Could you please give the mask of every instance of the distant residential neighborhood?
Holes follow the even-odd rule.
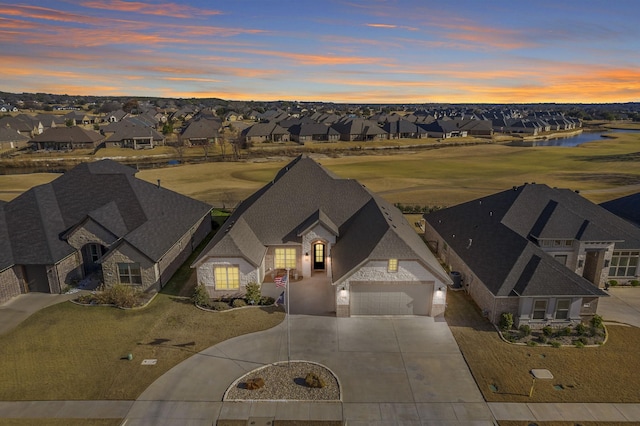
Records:
[[[248,147],[266,144],[298,144],[349,141],[365,142],[405,139],[429,139],[440,140],[465,137],[490,138],[498,135],[533,137],[582,129],[584,119],[640,119],[640,105],[632,104],[593,106],[543,104],[539,105],[355,105],[315,102],[237,102],[218,99],[137,99],[57,96],[53,95],[0,93],[0,150],[25,149],[40,151],[67,151],[77,149],[123,148],[146,149],[166,145],[191,147],[215,145],[222,142]]]

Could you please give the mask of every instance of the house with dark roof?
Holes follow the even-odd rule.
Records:
[[[210,206],[206,204],[137,178],[135,169],[110,160],[80,164],[48,184],[36,186],[9,202],[0,204],[0,302],[19,294],[31,292],[60,293],[65,286],[96,273],[107,286],[119,283],[134,286],[142,290],[160,289],[211,230]]]
[[[221,121],[215,117],[210,118],[203,118],[190,121],[187,126],[182,132],[180,136],[180,140],[189,146],[198,146],[217,143],[220,136]]]
[[[22,135],[18,131],[7,126],[2,128],[0,125],[0,150],[9,149],[23,148],[28,145],[29,137]]]
[[[62,150],[85,149],[95,149],[101,144],[104,138],[100,133],[82,128],[77,126],[68,127],[53,127],[46,130],[42,133],[32,138],[29,142],[33,149],[38,150]]]
[[[275,122],[267,122],[265,123],[257,123],[243,130],[241,133],[242,138],[249,144],[267,142],[288,142],[290,138],[290,134],[289,131],[279,125]]]
[[[362,141],[383,140],[388,138],[388,133],[378,125],[376,121],[357,118],[349,117],[345,117],[332,125],[333,128],[339,132],[341,141]]]
[[[452,281],[426,245],[398,209],[354,180],[339,178],[310,158],[298,157],[278,172],[273,180],[242,202],[192,265],[197,270],[198,282],[204,284],[212,297],[242,295],[248,283],[260,283],[263,291],[274,288],[274,281],[288,273],[291,285],[304,293],[306,287],[311,294],[328,295],[329,311],[341,317],[357,315],[439,315],[444,312],[447,284]],[[313,294],[311,282],[319,283]]]
[[[469,293],[491,322],[498,323],[502,312],[511,312],[517,324],[562,326],[587,320],[596,313],[599,298],[607,295],[602,289],[612,279],[627,281],[637,279],[639,273],[640,229],[568,189],[559,189],[537,184],[525,185],[425,215],[425,238],[445,264],[457,273],[465,290]]]
[[[139,149],[150,149],[156,146],[161,146],[165,144],[165,140],[164,136],[151,127],[141,125],[137,125],[130,121],[125,120],[116,122],[109,123],[110,130],[116,129],[110,133],[104,141],[105,147],[113,147]]]
[[[612,213],[640,227],[640,192],[633,194],[605,202],[604,202],[599,205]]]
[[[417,126],[421,128],[430,137],[446,139],[448,138],[463,137],[467,137],[467,130],[461,129],[459,125],[455,120],[447,119],[448,120],[440,119],[427,123],[416,122]]]
[[[306,142],[336,142],[340,140],[340,134],[334,129],[328,125],[320,123],[310,122],[304,122],[292,125],[289,129],[290,134],[293,141],[303,144]]]

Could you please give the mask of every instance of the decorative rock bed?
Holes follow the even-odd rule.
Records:
[[[284,361],[259,368],[248,373],[234,382],[226,391],[224,397],[224,401],[271,400],[324,401],[340,401],[340,386],[336,377],[328,368],[316,363],[305,361],[294,361],[288,362]],[[316,375],[325,387],[310,387],[304,380],[311,373]],[[262,379],[265,385],[253,390],[248,388],[258,381]]]

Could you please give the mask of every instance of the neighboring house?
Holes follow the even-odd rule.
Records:
[[[388,134],[389,139],[414,138],[427,138],[427,133],[423,129],[419,127],[414,123],[400,118],[394,117],[394,118],[384,123],[383,128]]]
[[[17,112],[18,110],[18,108],[14,106],[6,104],[4,105],[0,105],[0,112],[4,113],[11,112]]]
[[[322,282],[321,294],[330,294],[336,314],[340,317],[356,315],[441,315],[444,311],[447,285],[450,279],[426,245],[398,209],[354,180],[338,178],[310,158],[298,157],[280,171],[272,181],[242,202],[192,265],[197,270],[198,282],[204,284],[212,297],[242,295],[248,283],[271,283],[288,269],[291,276],[302,276],[302,281],[291,284],[304,286],[309,277]]]
[[[517,324],[528,324],[532,326],[553,325],[561,326],[587,320],[596,313],[599,298],[606,295],[601,289],[611,279],[624,282],[639,278],[640,229],[593,203],[571,190],[551,188],[545,185],[526,184],[519,187],[425,215],[425,237],[443,261],[461,275],[463,285],[492,323],[497,323],[502,312],[512,312]]]
[[[8,203],[0,203],[0,302],[19,294],[30,292],[61,293],[65,286],[96,272],[103,277],[104,285],[125,284],[144,290],[161,288],[195,248],[211,230],[210,206],[135,177],[136,169],[109,160],[78,165],[50,183],[34,187]]]
[[[378,125],[376,121],[350,117],[348,118],[344,118],[332,125],[332,127],[340,133],[340,139],[343,141],[362,141],[383,140],[388,138],[387,132]]]
[[[220,120],[213,118],[203,118],[198,120],[194,120],[189,123],[180,136],[182,141],[189,146],[216,144],[220,136],[219,131],[221,127],[221,123]]]
[[[640,227],[640,192],[599,204],[601,207],[639,227]]]
[[[104,140],[104,136],[99,133],[76,126],[68,127],[54,127],[48,129],[41,134],[32,138],[28,143],[36,150],[62,150],[85,149],[95,149]]]
[[[129,115],[124,110],[120,109],[120,110],[113,111],[105,114],[104,118],[103,116],[103,121],[111,123],[118,122],[122,120]]]
[[[14,117],[8,116],[0,118],[0,127],[10,127],[23,135],[30,137],[43,133],[45,127],[43,125],[36,117],[25,114],[19,114]]]
[[[436,120],[429,123],[423,123],[417,122],[416,124],[426,132],[429,137],[445,139],[459,137],[467,137],[467,130],[461,129],[455,120],[447,120],[439,119],[441,120]]]
[[[29,137],[25,136],[21,134],[17,131],[9,127],[0,127],[0,150],[8,149],[23,148],[28,145]]]
[[[165,137],[151,127],[139,125],[124,121],[114,123],[118,125],[116,130],[105,139],[104,143],[106,147],[113,147],[139,149],[149,149],[159,145],[164,145],[165,141]]]
[[[303,144],[306,142],[336,142],[340,140],[340,135],[336,130],[329,126],[321,123],[304,123],[295,124],[288,128],[291,135],[291,139],[296,142]]]
[[[460,130],[466,131],[469,136],[493,136],[494,131],[491,120],[471,119],[461,119],[456,121],[458,125]]]
[[[65,120],[71,121],[73,125],[89,125],[95,123],[95,117],[83,113],[78,111],[71,111],[64,115]]]
[[[278,142],[288,142],[290,139],[290,133],[285,129],[276,123],[274,122],[268,122],[264,123],[257,123],[243,130],[241,134],[246,143]]]
[[[226,121],[231,122],[243,120],[243,116],[236,112],[232,111],[225,114],[224,119]]]

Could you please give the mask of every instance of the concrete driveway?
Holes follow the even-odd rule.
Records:
[[[0,305],[0,335],[8,332],[12,330],[23,321],[36,312],[46,307],[69,300],[79,295],[75,294],[65,294],[63,295],[32,292],[32,293],[19,295]]]
[[[602,316],[605,321],[610,322],[617,322],[631,325],[636,327],[640,327],[640,288],[626,287],[610,287],[608,291],[610,297],[604,297],[600,298],[598,306],[598,314]]]
[[[127,417],[127,426],[159,424],[210,424],[218,418],[232,419],[347,420],[350,425],[381,423],[445,421],[449,424],[492,424],[493,418],[477,387],[446,323],[427,317],[374,317],[340,318],[321,316],[292,315],[290,320],[291,330],[291,359],[318,362],[331,369],[340,380],[342,392],[342,402],[222,402],[224,392],[232,382],[246,373],[263,365],[287,359],[287,334],[286,321],[273,329],[228,340],[199,353],[170,370],[147,389],[134,404]]]

